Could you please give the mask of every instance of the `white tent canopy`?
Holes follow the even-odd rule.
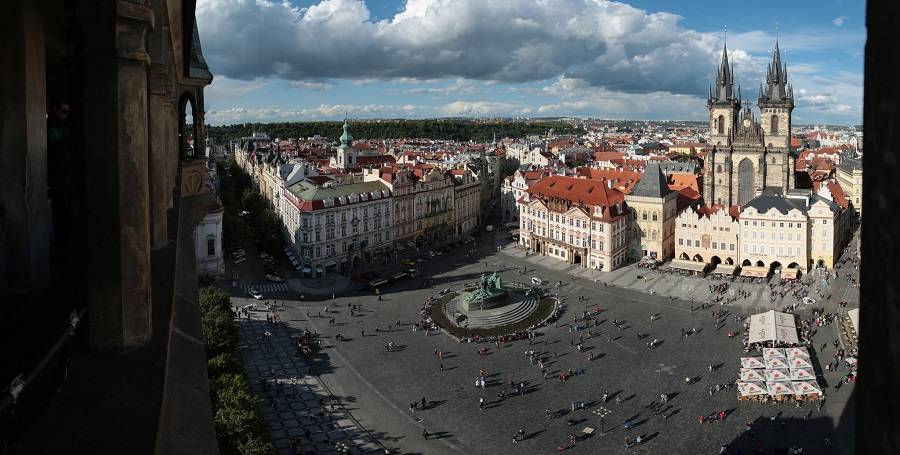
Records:
[[[816,381],[814,380],[810,380],[808,381],[795,381],[791,384],[793,384],[795,394],[800,395],[807,395],[820,394],[822,393]]]
[[[785,351],[788,358],[799,357],[809,358],[810,356],[808,351],[806,347],[799,347],[787,348]]]
[[[795,357],[788,360],[789,368],[813,368],[808,358],[800,357]]]
[[[788,369],[789,367],[787,363],[786,364],[786,359],[774,357],[767,360],[765,365],[766,369]]]
[[[767,392],[766,384],[762,382],[738,382],[737,384],[739,391],[742,396],[764,395],[768,393]]]
[[[768,382],[773,382],[786,381],[790,380],[790,374],[789,370],[785,369],[771,369],[767,370],[764,370],[765,380]]]
[[[762,350],[764,359],[775,358],[785,358],[785,350],[778,348],[765,348]]]
[[[777,396],[778,395],[783,395],[794,394],[794,389],[792,383],[788,381],[784,381],[782,382],[767,382],[766,385],[769,395]]]
[[[740,371],[740,381],[744,382],[761,381],[765,381],[765,378],[763,374],[763,370],[758,369],[754,369],[742,368]]]
[[[791,314],[783,313],[770,310],[770,311],[751,316],[749,336],[749,343],[775,342],[780,343],[797,344],[799,341],[794,316]]]
[[[742,357],[740,360],[742,368],[752,369],[763,368],[766,366],[762,358],[758,357]]]
[[[813,380],[815,377],[814,370],[807,368],[791,368],[790,371],[790,379],[795,381],[798,380],[802,380],[806,381]]]
[[[848,311],[848,315],[851,321],[853,328],[858,336],[860,332],[859,327],[859,311],[858,307],[857,309],[853,309]]]

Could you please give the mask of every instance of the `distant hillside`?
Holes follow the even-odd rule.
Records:
[[[355,139],[377,139],[424,138],[483,142],[492,140],[494,133],[498,139],[505,137],[520,138],[530,134],[543,134],[552,130],[556,134],[576,134],[579,130],[568,123],[559,121],[499,121],[489,123],[482,121],[429,119],[427,120],[383,120],[355,121],[351,122],[351,132]],[[255,132],[264,132],[273,138],[303,138],[319,135],[334,141],[338,139],[342,132],[342,122],[288,122],[284,123],[249,123],[207,127],[208,136],[220,145],[230,140],[250,136]]]

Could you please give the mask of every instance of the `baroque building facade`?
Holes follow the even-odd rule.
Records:
[[[707,105],[709,112],[709,142],[713,145],[706,158],[703,194],[706,204],[744,205],[763,192],[764,188],[773,187],[785,192],[794,186],[793,170],[795,158],[791,146],[791,119],[794,102],[793,90],[787,79],[787,68],[781,61],[780,50],[776,41],[772,62],[769,66],[766,81],[759,89],[758,105],[761,119],[757,120],[748,103],[742,100],[740,86],[735,91],[733,68],[728,59],[727,47],[723,48],[722,59],[718,68],[715,87],[710,87]]]

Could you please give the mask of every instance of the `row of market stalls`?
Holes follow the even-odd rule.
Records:
[[[772,271],[771,267],[756,266],[750,265],[739,266],[732,264],[697,261],[682,259],[673,259],[669,265],[671,268],[679,270],[688,275],[704,276],[709,275],[714,275],[726,277],[731,276],[738,276],[752,278],[768,278]],[[781,279],[792,280],[798,279],[800,275],[800,269],[792,267],[790,268],[780,268],[776,270]]]
[[[795,400],[801,401],[820,400],[823,396],[822,391],[816,380],[816,374],[806,347],[793,347],[791,348],[763,348],[761,357],[744,357],[740,359],[741,364],[740,375],[737,385],[739,393],[739,400],[746,401],[766,401],[771,399],[776,401]]]

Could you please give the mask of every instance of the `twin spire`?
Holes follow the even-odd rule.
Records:
[[[787,72],[786,65],[782,63],[779,46],[776,38],[772,62],[768,65],[768,72],[765,85],[760,84],[759,98],[760,102],[771,101],[784,101],[793,100],[793,93],[791,85],[787,83]],[[716,84],[714,88],[710,86],[708,95],[710,102],[741,102],[741,93],[739,85],[736,94],[734,88],[734,72],[733,63],[728,62],[727,43],[724,42],[721,61],[717,68]]]
[[[759,98],[761,102],[766,101],[785,101],[793,99],[793,95],[792,86],[787,83],[787,71],[786,64],[782,63],[778,42],[776,39],[772,62],[769,64],[766,79],[766,86],[760,85]]]

